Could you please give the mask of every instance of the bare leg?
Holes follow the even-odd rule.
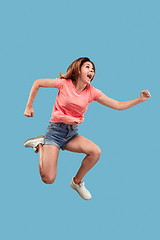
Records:
[[[87,154],[86,155],[86,156],[83,160],[81,166],[78,171],[74,179],[74,181],[76,184],[80,183],[83,178],[86,174],[96,163],[99,159],[101,154],[101,151],[99,147],[95,144],[89,140],[81,136],[77,136],[73,139],[67,144],[65,149],[69,151],[83,153]]]
[[[39,171],[43,182],[47,183],[45,184],[50,184],[54,182],[56,177],[57,169],[57,164],[59,152],[59,150],[57,147],[50,145],[44,145],[40,144],[38,145],[39,155]]]

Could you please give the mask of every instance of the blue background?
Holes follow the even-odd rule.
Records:
[[[1,33],[0,55],[1,61],[1,134],[0,213],[1,228],[0,235],[1,239],[32,239],[77,239],[142,240],[160,240],[160,193],[159,188],[160,182],[159,133],[159,119],[160,39],[160,17],[159,13],[160,1],[137,0],[133,1],[104,0],[94,1],[87,0],[75,1],[71,0],[49,1],[28,0],[28,1],[9,0],[1,3],[0,11]],[[57,177],[55,183],[51,185],[45,185],[40,179],[38,167],[38,155],[34,154],[33,150],[24,148],[23,143],[28,138],[44,134],[48,124],[58,89],[40,89],[34,102],[35,118],[27,118],[23,115],[33,81],[40,78],[55,78],[59,76],[59,72],[65,73],[68,66],[76,59],[83,56],[89,57],[96,64],[96,75],[92,84],[110,97],[119,101],[126,101],[139,97],[142,90],[148,89],[152,96],[149,100],[124,111],[117,111],[103,106],[96,102],[91,103],[85,116],[85,121],[79,127],[79,133],[97,144],[102,150],[101,159],[84,178],[86,185],[93,197],[90,201],[85,201],[74,191],[69,186],[71,179],[78,170],[84,155],[65,151],[61,151],[59,156]]]

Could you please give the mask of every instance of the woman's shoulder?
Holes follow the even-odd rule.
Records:
[[[71,79],[63,78],[56,78],[60,80],[58,81],[68,82],[73,81]]]
[[[88,84],[87,88],[91,91],[97,90],[97,88],[90,84]]]
[[[55,80],[60,83],[66,83],[72,80],[69,79],[63,78],[56,78]]]
[[[89,84],[89,88],[88,88],[90,93],[91,99],[92,102],[94,99],[94,101],[102,94],[101,90],[100,90],[93,86]]]
[[[69,85],[71,80],[72,79],[60,78],[56,78],[55,81],[55,86],[57,86],[57,88],[61,89],[65,86]]]

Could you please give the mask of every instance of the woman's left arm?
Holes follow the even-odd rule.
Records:
[[[101,104],[114,109],[119,110],[124,110],[132,107],[140,103],[145,101],[151,97],[151,96],[148,90],[143,90],[142,92],[141,90],[140,97],[137,98],[132,100],[121,102],[119,102],[115,100],[108,97],[103,93],[102,94],[96,101],[100,103]]]

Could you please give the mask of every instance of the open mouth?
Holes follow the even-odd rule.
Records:
[[[90,74],[87,75],[87,76],[89,79],[90,81],[92,79],[92,75]]]

